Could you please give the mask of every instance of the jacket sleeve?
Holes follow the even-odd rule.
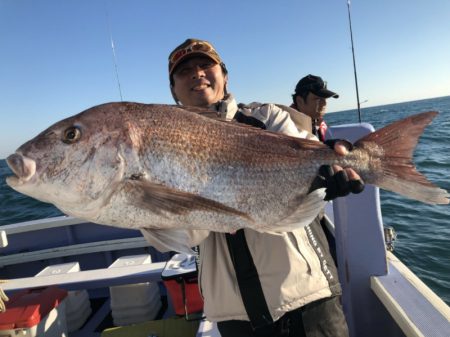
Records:
[[[254,102],[240,109],[246,115],[248,115],[258,119],[266,125],[266,129],[270,131],[282,133],[291,136],[299,138],[314,139],[318,139],[313,135],[305,130],[299,130],[294,123],[291,118],[288,112],[284,110],[278,106],[274,104],[263,104]]]
[[[189,254],[193,253],[190,248],[198,245],[209,236],[210,232],[209,230],[200,230],[178,229],[152,229],[142,228],[141,232],[145,239],[155,248],[159,251],[162,252],[174,251],[187,253]]]

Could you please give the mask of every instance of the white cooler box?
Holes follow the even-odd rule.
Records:
[[[146,282],[144,283],[123,285],[110,287],[111,308],[114,325],[120,326],[139,323],[155,319],[162,305],[159,288],[157,282]],[[151,256],[146,254],[141,255],[125,256],[116,260],[109,268],[117,268],[136,265],[151,264]]]
[[[77,330],[82,327],[92,312],[91,304],[90,304],[88,292],[85,290],[78,290],[76,291],[69,291],[66,301],[66,318],[67,328],[69,333]],[[78,262],[67,263],[49,266],[44,269],[36,275],[38,277],[43,276],[63,274],[78,272],[81,270]]]

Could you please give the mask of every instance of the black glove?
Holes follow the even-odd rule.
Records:
[[[319,174],[314,180],[310,188],[309,193],[319,188],[326,188],[326,194],[324,200],[327,201],[332,200],[338,197],[346,196],[350,193],[358,194],[362,192],[365,186],[363,181],[361,179],[355,180],[349,180],[348,176],[345,169],[335,173],[331,165],[322,165],[319,169]],[[333,150],[335,145],[339,141],[346,143],[347,148],[350,152],[353,148],[353,145],[349,141],[341,139],[330,139],[323,142]]]
[[[350,193],[358,194],[362,192],[365,186],[363,181],[361,179],[357,180],[349,180],[348,176],[345,170],[335,173],[331,165],[324,165],[319,168],[319,174],[313,182],[309,191],[309,193],[319,188],[326,187],[326,195],[324,199],[326,201],[332,200],[338,197],[346,196]],[[334,147],[337,142],[344,142],[348,150],[351,151],[353,147],[352,143],[344,139],[328,139],[323,143],[334,150]]]
[[[319,175],[315,179],[310,189],[310,192],[316,189],[324,187],[326,188],[326,194],[324,200],[327,201],[332,200],[338,197],[347,196],[350,192],[356,194],[361,193],[364,189],[365,186],[363,181],[361,179],[357,180],[349,180],[348,176],[345,170],[342,170],[336,173],[335,173],[331,165],[324,165],[319,168]]]

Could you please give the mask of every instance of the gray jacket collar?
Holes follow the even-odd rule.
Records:
[[[210,106],[211,109],[218,112],[220,115],[220,117],[224,118],[227,120],[232,120],[238,110],[238,106],[236,101],[232,94],[227,94],[224,98],[224,99]]]

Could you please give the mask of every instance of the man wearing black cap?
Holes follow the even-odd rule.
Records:
[[[327,89],[327,84],[321,77],[310,74],[304,77],[297,83],[294,94],[292,95],[293,103],[292,107],[309,116],[312,120],[312,132],[323,142],[325,139],[325,135],[327,127],[323,120],[326,110],[326,99],[331,97],[336,98],[340,96],[334,92]]]
[[[327,337],[347,337],[348,332],[342,309],[339,302],[340,289],[336,269],[329,253],[323,232],[317,234],[314,228],[321,228],[316,225],[303,227],[288,233],[262,233],[248,229],[241,229],[233,234],[229,234],[199,230],[185,230],[184,237],[192,247],[200,243],[199,279],[200,287],[204,300],[204,313],[209,320],[217,322],[222,337],[302,336]],[[216,112],[215,117],[241,122],[272,131],[283,133],[294,137],[307,138],[308,132],[298,129],[290,117],[288,112],[273,104],[262,104],[238,105],[232,95],[227,92],[228,72],[220,57],[211,44],[205,40],[188,39],[173,50],[169,56],[169,75],[171,92],[177,104],[206,107]],[[145,237],[158,249],[164,251],[168,248],[163,239],[155,235]],[[346,168],[351,180],[356,180],[360,177],[353,170]],[[334,148],[338,153],[345,154],[345,150]]]

